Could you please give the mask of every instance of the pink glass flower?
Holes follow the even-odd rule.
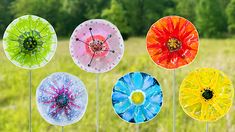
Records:
[[[73,59],[76,64],[82,69],[89,72],[97,73],[101,73],[109,71],[113,69],[120,61],[123,55],[124,51],[124,44],[123,39],[119,31],[116,26],[109,22],[105,20],[99,19],[93,19],[84,22],[77,27],[74,31],[70,39],[70,52]]]

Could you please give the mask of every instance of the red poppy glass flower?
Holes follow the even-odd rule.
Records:
[[[153,24],[149,30],[147,34],[146,40],[147,42],[147,49],[153,61],[158,65],[165,68],[170,69],[175,69],[188,64],[192,62],[194,59],[198,51],[198,33],[196,29],[192,23],[186,19],[178,16],[168,16],[162,18]]]

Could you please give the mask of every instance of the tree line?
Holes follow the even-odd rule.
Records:
[[[232,37],[235,32],[235,0],[0,0],[0,34],[2,36],[8,24],[14,19],[22,15],[31,14],[37,15],[46,19],[52,24],[59,36],[68,37],[70,36],[75,27],[84,21],[89,19],[100,18],[106,19],[117,25],[125,39],[130,36],[141,36],[145,35],[151,24],[160,18],[169,15],[176,15],[184,17],[194,23],[198,30],[201,37],[214,38]]]

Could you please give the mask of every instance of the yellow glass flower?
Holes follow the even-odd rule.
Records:
[[[234,90],[232,84],[232,83],[226,75],[222,72],[218,70],[211,68],[202,68],[194,71],[189,74],[183,81],[180,87],[179,96],[179,101],[181,106],[186,114],[195,119],[202,121],[215,121],[224,116],[228,111],[232,105],[233,98],[234,94]]]

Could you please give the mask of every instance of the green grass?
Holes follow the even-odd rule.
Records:
[[[158,116],[149,122],[140,125],[140,131],[147,132],[151,132],[155,131],[160,132],[167,132],[172,131],[172,77],[173,73],[172,71],[163,69],[155,65],[151,60],[145,48],[145,38],[131,38],[125,42],[125,53],[123,58],[117,67],[111,71],[100,75],[100,131],[115,132],[134,132],[136,127],[134,124],[129,124],[121,120],[114,112],[111,103],[111,94],[112,88],[118,78],[131,71],[141,71],[149,73],[157,78],[161,85],[163,91],[164,101],[161,111]],[[33,71],[33,118],[33,131],[39,131],[43,132],[47,131],[52,132],[59,131],[61,127],[51,125],[42,119],[38,112],[36,107],[35,96],[36,89],[42,79],[54,72],[67,72],[76,75],[85,83],[89,96],[89,100],[87,110],[83,118],[78,123],[64,127],[66,132],[80,131],[85,132],[94,132],[96,127],[95,108],[95,103],[96,75],[94,74],[85,72],[75,65],[69,53],[68,45],[69,41],[65,40],[59,42],[57,51],[51,62],[44,67]],[[13,65],[5,56],[1,44],[0,61],[0,131],[9,132],[28,131],[28,122],[29,84],[29,72]],[[202,67],[213,67],[223,71],[235,82],[234,75],[235,77],[235,40],[229,39],[227,40],[205,39],[200,40],[200,47],[198,55],[193,63],[185,67],[176,70],[177,86],[177,98],[178,96],[178,88],[184,77],[192,70]],[[185,114],[178,103],[178,97],[177,99],[177,115],[176,128],[178,132],[198,132],[205,131],[205,122],[200,122],[192,119]],[[235,131],[235,108],[233,106],[227,115],[218,121],[209,124],[209,128],[211,132]]]

